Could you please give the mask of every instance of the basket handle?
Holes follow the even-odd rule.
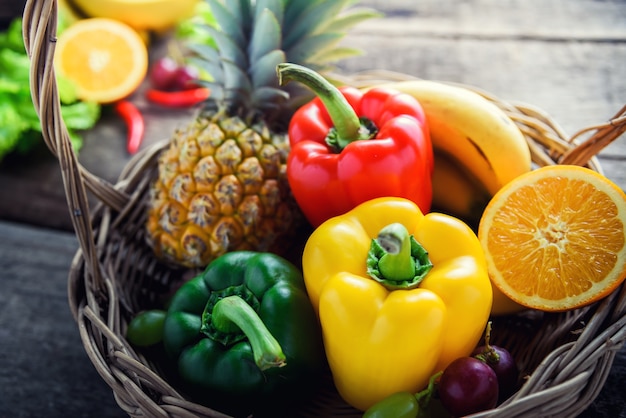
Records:
[[[585,165],[593,156],[597,155],[600,151],[626,132],[626,104],[616,113],[617,114],[606,123],[588,127],[581,130],[574,134],[570,139],[570,143],[574,143],[581,136],[595,130],[591,136],[571,149],[563,155],[559,163],[564,164]]]
[[[56,44],[57,22],[57,0],[27,0],[23,16],[23,32],[25,48],[31,60],[30,75],[30,86],[33,103],[41,121],[42,135],[47,146],[59,161],[66,198],[72,223],[85,259],[87,267],[97,283],[101,283],[102,274],[99,270],[98,257],[92,231],[90,214],[86,188],[107,205],[120,211],[129,200],[129,196],[116,189],[108,182],[92,174],[79,163],[70,141],[69,134],[61,115],[61,108],[53,64]]]

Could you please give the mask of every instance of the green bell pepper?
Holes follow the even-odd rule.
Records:
[[[305,383],[323,367],[323,349],[318,321],[308,297],[301,272],[288,261],[274,254],[248,251],[235,251],[224,254],[208,265],[205,271],[181,286],[171,300],[164,323],[163,344],[168,355],[177,360],[178,375],[195,390],[241,401],[242,398],[269,395],[282,389],[299,387],[298,382]]]

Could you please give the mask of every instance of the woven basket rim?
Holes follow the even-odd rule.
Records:
[[[98,373],[112,390],[119,406],[130,415],[223,417],[227,415],[189,400],[162,376],[157,366],[125,340],[124,333],[130,315],[138,309],[136,299],[145,294],[157,293],[171,283],[174,272],[147,255],[141,243],[144,200],[160,152],[168,145],[165,139],[139,152],[126,166],[115,184],[99,178],[81,166],[73,150],[61,116],[53,66],[56,32],[56,0],[29,0],[25,8],[23,25],[26,48],[31,58],[31,89],[34,105],[41,119],[44,142],[59,161],[68,205],[79,247],[69,271],[68,284],[69,301],[85,350]],[[500,406],[474,416],[515,417],[545,415],[576,416],[592,403],[606,378],[616,352],[626,341],[626,286],[622,285],[602,301],[572,312],[557,314],[543,314],[539,318],[524,313],[506,318],[523,332],[539,321],[542,328],[528,336],[532,341],[517,354],[535,362],[525,383],[517,393]],[[475,87],[465,86],[481,94],[502,108],[518,125],[528,141],[534,163],[539,166],[554,164],[578,164],[602,172],[596,154],[626,131],[626,106],[608,121],[567,136],[558,124],[546,113],[530,105],[503,101]],[[336,392],[323,392],[319,401],[304,416],[326,415],[359,416],[357,412],[338,401]],[[337,77],[346,83],[362,87],[385,81],[415,78],[407,74],[375,71]],[[533,357],[550,335],[560,335],[563,341],[552,341],[544,356]],[[88,205],[87,191],[97,198],[98,204],[93,208]],[[149,275],[156,290],[142,286]]]

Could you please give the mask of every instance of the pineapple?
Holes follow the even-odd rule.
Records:
[[[291,195],[286,178],[286,163],[289,146],[286,129],[290,117],[297,107],[311,98],[311,93],[294,83],[283,87],[278,85],[276,66],[283,62],[298,63],[322,73],[328,72],[337,60],[359,53],[354,50],[337,46],[338,42],[353,25],[377,15],[373,10],[352,8],[355,0],[207,0],[217,23],[215,27],[207,27],[215,44],[191,46],[203,68],[216,79],[210,84],[212,95],[192,122],[175,132],[170,145],[160,156],[158,164],[158,178],[151,186],[147,223],[148,241],[159,258],[188,267],[201,267],[228,251],[246,249],[264,251],[290,246],[289,241],[303,218]]]

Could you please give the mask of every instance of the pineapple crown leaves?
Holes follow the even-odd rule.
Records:
[[[379,12],[368,8],[349,8],[358,3],[358,0],[285,0],[286,5],[284,29],[285,37],[282,45],[289,62],[301,64],[317,71],[327,71],[331,69],[330,64],[351,56],[359,55],[361,51],[353,48],[337,47],[338,42],[342,39],[351,28],[366,20],[382,16]]]
[[[358,1],[353,0],[206,0],[215,18],[216,26],[204,25],[215,45],[187,45],[196,55],[195,64],[211,75],[213,81],[203,83],[212,89],[211,101],[222,103],[248,117],[262,117],[267,120],[279,115],[283,111],[301,104],[304,96],[310,97],[310,91],[296,86],[279,86],[275,67],[282,62],[291,62],[306,66],[319,72],[331,71],[333,62],[361,53],[356,49],[336,46],[348,30],[362,21],[378,16],[378,12],[368,9],[347,9]]]

